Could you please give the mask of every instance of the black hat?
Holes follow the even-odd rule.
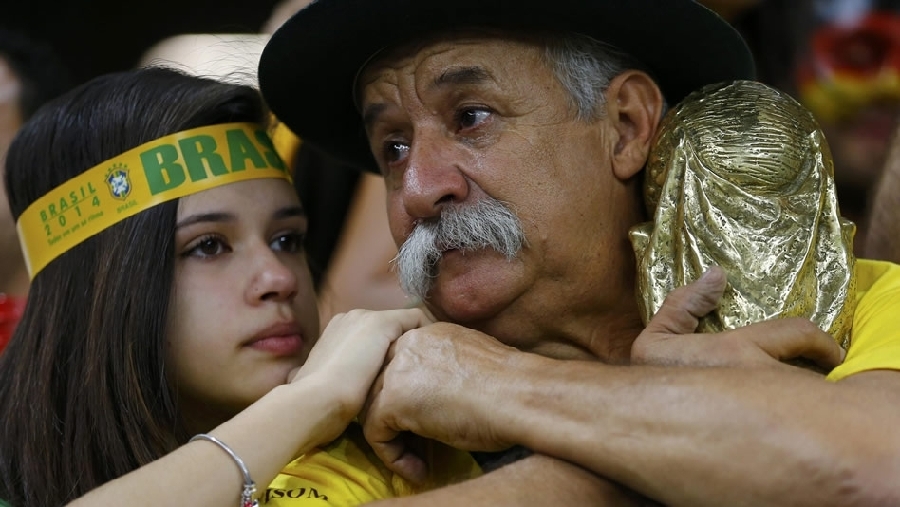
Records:
[[[376,52],[440,30],[477,27],[535,31],[557,30],[582,34],[624,50],[649,68],[672,105],[703,85],[741,79],[755,79],[754,57],[737,31],[710,10],[691,0],[317,0],[293,16],[275,32],[261,54],[258,78],[263,96],[275,115],[303,140],[333,156],[370,171],[377,170],[364,133],[361,117],[353,102],[353,87],[358,71]]]

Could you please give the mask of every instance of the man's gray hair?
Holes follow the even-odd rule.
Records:
[[[543,40],[544,48],[544,56],[557,78],[570,95],[578,119],[584,121],[592,121],[602,118],[605,113],[605,93],[612,79],[628,69],[641,70],[651,75],[647,67],[629,54],[615,47],[580,34],[547,35]]]

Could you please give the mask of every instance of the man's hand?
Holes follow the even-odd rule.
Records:
[[[830,336],[806,318],[789,318],[767,321],[716,334],[695,334],[700,318],[716,308],[725,288],[726,278],[723,269],[714,267],[693,283],[679,288],[670,293],[661,308],[634,342],[631,353],[631,363],[638,365],[682,366],[728,366],[751,367],[787,365],[781,362],[797,358],[807,358],[828,371],[842,361],[844,352]]]
[[[480,332],[447,323],[437,323],[404,333],[389,349],[385,367],[373,385],[363,416],[365,436],[379,457],[394,471],[415,482],[422,482],[427,475],[426,467],[415,435],[443,442],[458,449],[491,451],[507,448],[512,443],[499,440],[492,428],[492,413],[502,409],[501,400],[485,394],[498,391],[512,359],[519,352]]]

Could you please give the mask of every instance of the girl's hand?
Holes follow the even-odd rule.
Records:
[[[403,309],[378,311],[355,310],[337,315],[331,320],[311,352],[305,364],[290,373],[289,383],[314,382],[334,401],[335,414],[342,424],[335,436],[357,415],[362,408],[371,385],[381,369],[390,345],[406,332],[432,323],[432,318],[420,309]]]

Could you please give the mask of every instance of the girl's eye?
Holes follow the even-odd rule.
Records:
[[[201,238],[195,242],[193,246],[189,247],[183,255],[196,257],[204,259],[213,257],[219,255],[228,251],[228,247],[221,238],[213,236],[207,236]]]
[[[384,162],[391,163],[403,160],[409,152],[409,145],[399,141],[388,141],[384,143],[383,152]]]
[[[457,121],[460,128],[465,129],[476,127],[488,119],[492,112],[483,108],[468,108],[460,111],[457,115]]]
[[[277,236],[271,244],[273,251],[289,253],[300,253],[303,249],[304,235],[299,233],[288,233]]]

